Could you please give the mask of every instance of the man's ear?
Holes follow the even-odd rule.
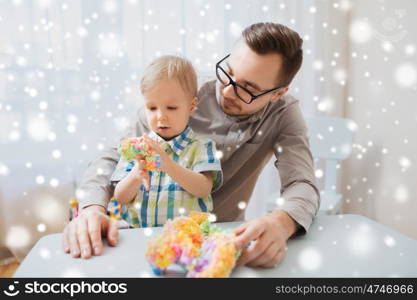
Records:
[[[271,96],[270,102],[274,103],[275,102],[282,98],[287,92],[289,88],[288,87],[287,85],[286,87],[284,87],[273,93],[272,98]]]
[[[197,110],[198,103],[198,99],[196,96],[192,99],[191,108],[191,113],[195,112],[196,108]]]

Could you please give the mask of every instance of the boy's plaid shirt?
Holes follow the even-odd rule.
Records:
[[[138,189],[138,193],[134,200],[127,205],[122,206],[122,219],[126,220],[132,227],[139,227],[162,226],[166,221],[180,215],[186,215],[191,211],[198,211],[209,212],[213,210],[213,203],[211,195],[204,198],[199,198],[187,192],[180,186],[166,173],[162,171],[149,172],[150,178],[150,190],[147,192],[142,184]],[[182,166],[195,172],[204,172],[211,171],[213,179],[213,187],[212,191],[216,190],[222,183],[222,174],[220,161],[216,156],[216,147],[214,142],[206,138],[198,137],[188,125],[185,130],[178,136],[173,139],[166,141],[153,132],[149,134],[151,138],[158,141],[167,154],[168,153],[173,160]],[[111,178],[111,182],[117,182],[124,178],[133,167],[135,163],[134,161],[130,162],[119,160],[118,164]]]

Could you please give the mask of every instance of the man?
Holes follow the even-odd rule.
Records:
[[[231,54],[220,60],[216,66],[217,81],[208,82],[200,88],[198,108],[189,122],[193,130],[214,140],[222,154],[223,186],[213,193],[214,211],[218,221],[230,221],[243,220],[244,212],[238,205],[241,201],[248,203],[260,172],[273,154],[277,157],[275,164],[279,172],[281,180],[281,193],[284,203],[268,214],[244,223],[234,231],[237,235],[235,243],[238,249],[245,249],[239,259],[238,265],[244,264],[255,267],[273,267],[281,261],[286,251],[286,242],[292,235],[306,233],[319,207],[319,194],[315,184],[312,156],[308,145],[307,130],[297,100],[286,94],[289,85],[301,66],[302,60],[302,40],[297,33],[282,25],[270,23],[258,23],[250,26],[243,31],[242,36],[235,45]],[[116,225],[105,215],[105,208],[112,193],[110,178],[119,157],[115,147],[104,152],[101,157],[91,163],[87,170],[80,188],[84,191],[84,196],[80,203],[81,212],[79,217],[71,221],[64,231],[64,250],[73,256],[87,258],[93,255],[99,255],[102,250],[102,236],[106,236],[111,245],[116,245],[118,236]],[[138,120],[128,132],[127,136],[140,136],[148,130],[142,107],[138,113]],[[96,172],[98,167],[105,171],[100,176]]]

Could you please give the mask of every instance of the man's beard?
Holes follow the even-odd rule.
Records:
[[[223,96],[222,97],[221,102],[223,107],[227,110],[232,112],[236,113],[240,110],[240,106],[235,103],[236,102],[232,100]]]

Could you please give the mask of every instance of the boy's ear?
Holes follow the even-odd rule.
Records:
[[[195,112],[196,108],[197,110],[198,103],[198,99],[196,96],[192,99],[191,110],[192,113]]]
[[[286,87],[284,87],[275,92],[273,92],[273,96],[271,97],[270,102],[272,102],[272,103],[277,101],[283,97],[289,89],[287,85]]]

